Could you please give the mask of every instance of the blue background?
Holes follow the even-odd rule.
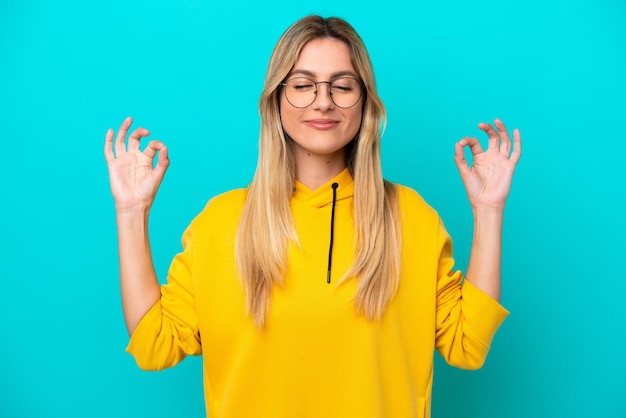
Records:
[[[173,255],[180,250],[181,232],[212,195],[249,183],[256,163],[259,121],[257,103],[271,49],[287,25],[307,14],[339,15],[350,21],[364,38],[374,62],[380,93],[388,108],[390,122],[382,144],[385,177],[414,187],[439,211],[454,239],[459,268],[467,265],[473,218],[452,158],[454,142],[464,135],[481,135],[475,124],[498,117],[523,132],[524,148],[505,215],[503,304],[513,313],[499,331],[485,367],[474,373],[448,368],[436,355],[433,417],[626,417],[624,294],[625,228],[624,148],[626,113],[626,3],[617,0],[543,1],[391,1],[242,2],[192,0],[105,2],[3,0],[0,6],[0,271],[2,294],[0,304],[0,417],[203,417],[201,358],[189,358],[176,368],[160,373],[141,372],[124,349],[127,341],[119,296],[114,212],[102,150],[105,131],[130,115],[168,145],[172,162],[151,214],[151,235],[158,276],[163,279]]]

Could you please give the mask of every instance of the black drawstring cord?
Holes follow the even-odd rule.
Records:
[[[332,257],[332,253],[334,237],[334,220],[336,200],[336,191],[338,187],[338,183],[333,183],[331,187],[332,187],[333,191],[333,196],[331,213],[330,236],[330,240],[328,260],[327,279],[327,283],[331,284],[331,273]]]

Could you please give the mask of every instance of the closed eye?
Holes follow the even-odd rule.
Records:
[[[333,86],[333,90],[339,92],[349,92],[353,91],[353,87],[349,86]]]

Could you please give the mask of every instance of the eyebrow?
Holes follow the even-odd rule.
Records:
[[[309,76],[313,78],[316,78],[316,74],[308,70],[302,69],[294,69],[288,74],[288,78],[296,74],[299,74]],[[355,78],[358,78],[357,73],[356,75],[353,71],[347,70],[343,70],[345,71],[341,71],[332,73],[330,78],[332,79],[344,76],[351,76]]]

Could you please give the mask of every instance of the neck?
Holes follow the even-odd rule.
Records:
[[[296,159],[296,179],[305,186],[311,190],[315,190],[336,176],[346,168],[345,158],[343,154],[334,156],[307,155],[298,155]]]

